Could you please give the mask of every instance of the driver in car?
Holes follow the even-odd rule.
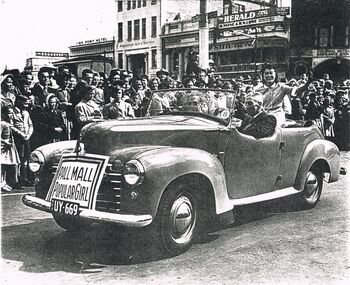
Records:
[[[204,101],[200,96],[194,95],[190,95],[184,103],[183,106],[183,110],[186,111],[191,111],[204,113],[208,113],[209,109],[208,105]]]
[[[241,126],[237,129],[242,133],[252,136],[256,138],[262,138],[271,136],[274,134],[277,123],[276,116],[270,115],[263,110],[263,98],[261,93],[253,93],[247,96],[246,99],[245,105],[247,112],[244,117]]]

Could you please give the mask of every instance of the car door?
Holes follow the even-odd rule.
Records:
[[[226,147],[224,155],[224,166],[227,185],[228,193],[231,198],[241,198],[253,196],[266,193],[274,190],[279,178],[281,155],[280,147],[281,139],[281,130],[277,128],[273,136],[266,138],[257,139],[251,136],[245,135],[239,132],[236,128],[232,128]]]

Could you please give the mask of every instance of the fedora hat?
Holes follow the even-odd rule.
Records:
[[[170,74],[166,69],[162,68],[160,70],[156,72],[156,76],[158,77],[163,74],[167,75],[168,77]]]

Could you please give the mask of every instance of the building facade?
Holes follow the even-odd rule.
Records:
[[[299,76],[303,73],[307,72],[311,66],[314,70],[314,77],[321,78],[325,72],[331,75],[329,77],[335,81],[339,81],[350,78],[350,47],[349,43],[350,5],[350,0],[292,0],[291,38],[290,73],[295,76]]]
[[[155,75],[156,71],[162,67],[162,42],[160,36],[162,32],[162,27],[170,21],[189,18],[199,13],[199,5],[200,1],[196,0],[130,0],[115,0],[116,4],[117,16],[116,47],[117,51],[116,58],[116,66],[123,69],[131,70],[136,74],[144,74]],[[218,9],[215,7],[222,7],[223,0],[208,0],[208,5],[209,9]]]
[[[103,72],[109,74],[110,70],[113,68],[115,60],[115,42],[114,38],[106,39],[108,38],[99,38],[97,39],[93,39],[77,42],[76,44],[69,47],[70,52],[69,55],[69,59],[66,59],[54,62],[54,66],[66,65],[70,70],[72,72],[78,76],[81,76],[82,70],[87,68],[92,69],[98,72]]]
[[[216,66],[216,73],[225,78],[231,78],[239,76],[255,75],[260,71],[261,67],[264,62],[269,62],[273,63],[277,70],[280,77],[285,77],[288,68],[289,48],[289,20],[286,15],[289,15],[289,7],[278,7],[276,1],[222,1],[222,10],[217,11],[218,15],[208,12],[209,24],[209,57],[213,59]],[[163,45],[163,53],[166,59],[166,66],[172,72],[179,75],[179,79],[183,76],[188,61],[187,56],[190,50],[198,49],[198,24],[193,17],[191,21],[175,21],[165,24],[162,35]]]

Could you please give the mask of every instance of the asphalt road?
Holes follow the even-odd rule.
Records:
[[[349,245],[350,173],[334,184],[326,184],[320,201],[316,208],[306,211],[297,211],[290,207],[287,199],[241,207],[237,211],[240,218],[235,225],[225,228],[214,228],[203,240],[197,241],[189,251],[182,255],[170,258],[161,255],[158,251],[144,235],[131,231],[118,232],[113,229],[99,226],[77,235],[67,233],[56,225],[51,215],[25,207],[21,202],[22,193],[5,194],[1,196],[2,216],[1,246],[2,252],[2,261],[0,275],[1,284],[165,284],[347,284],[350,279]],[[343,165],[350,171],[350,152],[342,152]]]

